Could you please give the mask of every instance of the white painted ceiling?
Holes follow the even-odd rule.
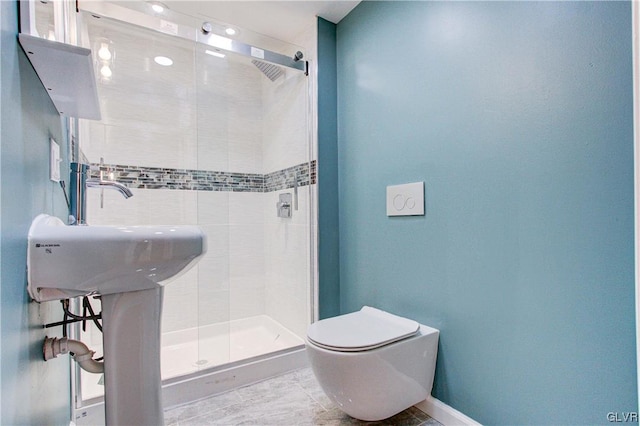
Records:
[[[310,25],[314,25],[316,16],[319,16],[333,23],[337,23],[353,9],[361,1],[348,1],[336,0],[314,1],[301,0],[293,1],[248,1],[240,0],[230,1],[202,0],[198,1],[186,0],[160,0],[171,9],[188,15],[208,17],[284,41],[293,42],[308,29]]]

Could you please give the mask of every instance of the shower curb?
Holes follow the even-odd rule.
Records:
[[[264,357],[248,362],[243,362],[204,374],[198,372],[192,377],[181,378],[180,380],[172,381],[163,384],[163,405],[165,411],[172,408],[216,395],[227,391],[258,382],[302,368],[309,367],[308,361],[304,345],[294,349]],[[74,410],[73,418],[69,425],[80,426],[103,426],[105,422],[104,400]]]
[[[305,348],[302,346],[294,350],[249,362],[245,362],[205,374],[200,373],[199,375],[163,385],[163,396],[165,410],[189,403],[273,377],[295,370],[309,366]]]

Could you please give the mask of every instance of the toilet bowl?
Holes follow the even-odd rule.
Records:
[[[343,411],[354,418],[367,421],[375,421],[388,418],[426,399],[431,393],[435,369],[439,331],[411,320],[373,308],[365,306],[360,311],[318,321],[308,328],[306,343],[307,352],[313,372],[326,395]]]

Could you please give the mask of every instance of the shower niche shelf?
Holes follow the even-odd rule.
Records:
[[[91,54],[91,50],[84,48],[41,38],[22,33],[19,36],[19,41],[33,67],[48,93],[59,113],[65,116],[96,120],[101,120],[100,107]]]

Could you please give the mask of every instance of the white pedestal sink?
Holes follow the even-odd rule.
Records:
[[[160,321],[162,308],[163,286],[171,279],[190,269],[206,251],[206,236],[197,226],[66,226],[59,218],[41,214],[33,222],[29,232],[27,264],[28,272],[28,291],[35,301],[57,300],[94,293],[102,295],[102,308],[105,374],[105,405],[107,425],[164,425],[161,392],[160,359]]]

